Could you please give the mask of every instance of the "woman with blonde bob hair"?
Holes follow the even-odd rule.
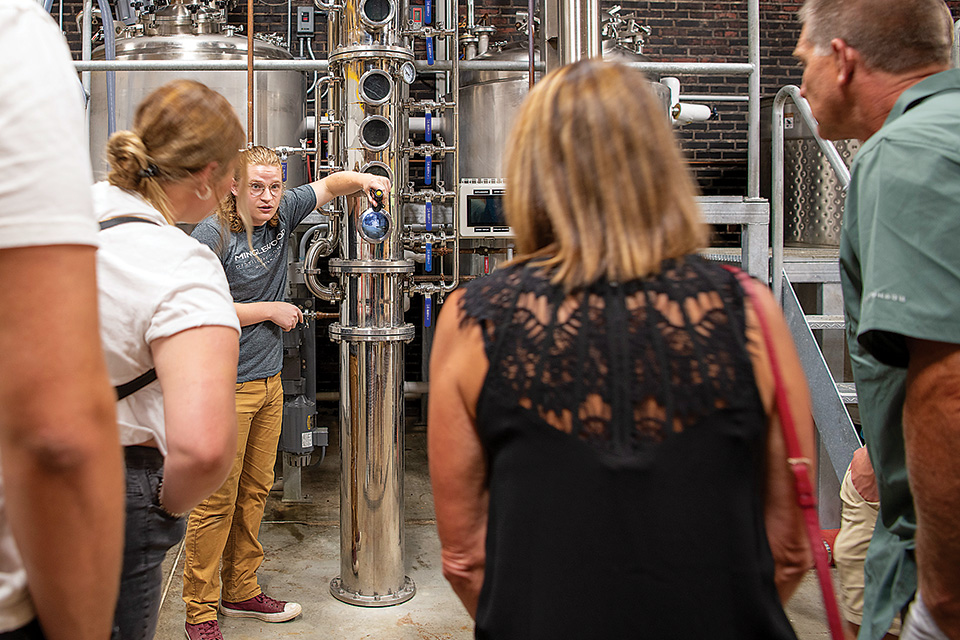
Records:
[[[775,408],[771,371],[751,299],[746,298],[735,275],[695,254],[707,238],[692,184],[664,111],[641,73],[616,64],[586,61],[564,67],[537,84],[520,110],[507,151],[506,217],[516,234],[518,259],[454,292],[441,312],[432,351],[428,448],[444,574],[476,622],[477,638],[737,638],[795,639],[782,607],[811,563]],[[770,293],[756,298],[769,318],[804,449],[812,459],[813,441],[808,391],[787,329]]]
[[[224,97],[198,82],[178,79],[155,90],[138,106],[131,130],[114,133],[106,147],[111,170],[106,181],[93,186],[94,205],[101,227],[97,257],[101,333],[109,372],[118,394],[117,413],[120,439],[125,451],[127,484],[125,546],[120,592],[115,619],[121,640],[147,640],[154,635],[160,602],[161,566],[167,550],[183,538],[188,512],[221,485],[229,470],[235,450],[234,387],[238,358],[239,323],[221,264],[211,251],[173,225],[178,222],[196,223],[212,212],[231,186],[244,134],[234,110]]]

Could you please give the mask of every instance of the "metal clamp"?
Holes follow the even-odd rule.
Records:
[[[401,326],[395,327],[345,327],[337,322],[330,325],[329,332],[331,340],[338,341],[365,342],[392,342],[403,341],[408,342],[415,337],[416,330],[413,324],[407,323]]]

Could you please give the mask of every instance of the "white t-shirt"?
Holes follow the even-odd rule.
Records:
[[[1,0],[0,5],[0,204],[0,249],[21,246],[63,244],[96,244],[97,229],[92,213],[89,187],[93,183],[85,134],[83,94],[64,39],[56,24],[34,0]]]
[[[85,137],[82,92],[68,49],[59,28],[34,0],[0,0],[0,251],[16,247],[67,244],[97,245],[97,230],[90,197],[91,171]],[[36,616],[26,588],[26,575],[7,522],[4,491],[0,480],[0,632],[20,628]]]
[[[94,208],[100,221],[121,216],[134,216],[155,221],[160,224],[130,222],[101,231],[97,263],[101,332],[107,367],[113,385],[120,385],[131,381],[154,366],[148,343],[192,328],[214,325],[231,327],[240,332],[239,322],[220,261],[211,250],[164,220],[163,216],[140,196],[103,182],[93,185]],[[120,440],[123,445],[136,445],[153,438],[164,456],[167,450],[162,393],[159,381],[155,381],[117,403]]]

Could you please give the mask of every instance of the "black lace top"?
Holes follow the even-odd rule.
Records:
[[[659,276],[620,284],[603,282],[567,295],[533,264],[506,268],[467,285],[463,299],[464,322],[481,322],[490,367],[477,406],[477,428],[488,458],[490,496],[486,569],[477,617],[477,638],[556,639],[568,638],[795,639],[778,599],[762,515],[766,421],[746,348],[742,291],[732,274],[695,256],[665,263]]]

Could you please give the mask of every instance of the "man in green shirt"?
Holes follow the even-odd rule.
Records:
[[[795,53],[805,67],[802,91],[818,120],[820,136],[830,139],[855,138],[865,141],[854,161],[842,232],[840,259],[849,347],[857,386],[864,436],[878,480],[881,510],[865,563],[864,614],[859,639],[876,640],[884,635],[894,617],[914,599],[902,638],[960,638],[960,250],[960,71],[950,69],[952,18],[943,0],[807,0],[800,12],[803,28]]]

